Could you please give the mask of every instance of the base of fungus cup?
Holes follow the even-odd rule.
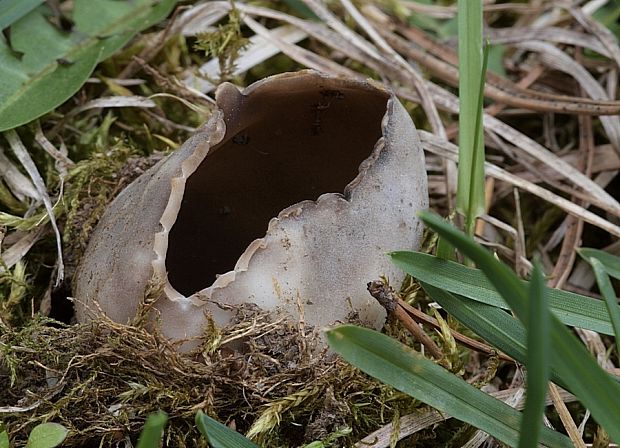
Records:
[[[231,314],[218,308],[212,302],[239,304],[251,301],[268,310],[281,308],[297,320],[302,306],[307,322],[318,329],[346,319],[350,312],[357,311],[365,324],[378,328],[383,323],[384,311],[365,290],[366,282],[385,273],[395,283],[404,277],[388,260],[387,251],[418,248],[422,228],[415,212],[428,206],[423,154],[413,123],[396,98],[374,84],[334,78],[311,71],[273,76],[240,91],[229,83],[218,88],[217,109],[207,124],[164,163],[145,174],[145,180],[111,208],[116,212],[155,202],[144,230],[154,229],[151,275],[163,280],[163,296],[158,303],[164,334],[174,340],[201,335],[207,311],[220,326],[229,321]],[[230,239],[237,248],[234,265],[219,271],[216,279],[194,278],[190,292],[177,289],[175,281],[210,263],[209,257],[217,258]],[[98,263],[85,263],[78,289],[89,299],[97,289],[101,299],[113,295],[113,275],[106,284],[84,280]],[[111,232],[119,218],[104,217],[88,248],[113,239]],[[116,258],[98,247],[100,258],[127,264],[127,248],[107,248]],[[144,269],[139,268],[140,278],[124,311],[114,316],[130,316],[132,303],[137,304]],[[265,224],[262,231],[243,225],[254,220]],[[294,199],[285,204],[272,198],[277,194]],[[222,240],[204,240],[202,233],[211,232]],[[111,298],[103,311],[118,306],[118,299]],[[249,203],[244,202],[246,191],[255,195]],[[123,238],[129,248],[134,244],[130,237]],[[282,188],[279,181],[293,182]],[[344,179],[331,178],[343,173]],[[254,179],[255,171],[263,174]]]

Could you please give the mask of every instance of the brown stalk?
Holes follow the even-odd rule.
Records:
[[[376,280],[367,284],[369,293],[385,308],[389,315],[396,317],[428,351],[435,359],[442,359],[444,356],[442,351],[428,335],[424,331],[407,313],[400,305],[397,297],[392,289],[381,280]]]
[[[370,293],[386,310],[390,316],[395,316],[436,359],[441,359],[444,355],[435,343],[423,330],[419,325],[420,322],[431,326],[436,329],[440,329],[440,325],[438,321],[419,310],[413,307],[399,297],[395,291],[379,279],[368,284],[368,289]],[[473,350],[480,352],[489,356],[497,355],[502,360],[510,362],[515,362],[511,357],[495,350],[487,345],[476,340],[468,337],[452,329],[452,334],[454,338],[465,346]]]

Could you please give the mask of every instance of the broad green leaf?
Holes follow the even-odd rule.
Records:
[[[482,31],[482,7],[481,0],[458,0],[458,45],[459,67],[459,98],[460,102],[459,117],[459,154],[457,192],[457,210],[466,217],[466,226],[468,233],[472,235],[476,217],[484,214],[484,143],[482,125],[482,119],[481,86],[484,82]]]
[[[20,82],[17,75],[11,79],[11,74],[7,74],[7,70],[11,68],[7,62],[10,50],[0,41],[0,130],[6,130],[29,122],[33,119],[53,109],[73,95],[86,80],[95,67],[98,59],[99,53],[93,50],[83,53],[78,61],[66,66],[55,62],[51,63],[46,72],[35,78],[30,78],[23,76],[23,84],[19,85],[8,86],[4,83],[14,81]],[[4,94],[11,94],[10,98]],[[17,67],[15,73],[20,71]]]
[[[518,444],[521,415],[517,410],[479,390],[408,347],[385,335],[369,329],[347,325],[326,331],[329,346],[346,360],[366,373],[419,400],[443,412],[483,430],[502,441],[512,446]],[[572,447],[570,440],[565,436],[546,428],[542,432],[541,440],[547,447]]]
[[[607,272],[603,264],[596,258],[590,258],[589,261],[594,271],[599,289],[605,301],[615,332],[616,344],[620,339],[620,309],[615,292],[612,285]]]
[[[59,446],[64,441],[69,431],[63,426],[57,423],[44,423],[35,426],[29,435],[26,448],[53,448]]]
[[[111,0],[75,0],[73,12],[75,27],[70,33],[59,29],[48,20],[51,13],[47,5],[41,5],[10,26],[10,43],[0,38],[0,132],[28,122],[48,112],[72,96],[91,74],[98,61],[105,59],[128,42],[133,35],[166,17],[175,5],[176,0],[134,0],[130,2]]]
[[[610,375],[601,368],[583,345],[556,317],[551,315],[551,339],[553,348],[551,358],[551,364],[568,388],[589,409],[596,420],[610,435],[615,441],[620,439],[620,384],[612,379]],[[478,265],[521,321],[526,321],[529,313],[529,305],[526,288],[514,273],[504,264],[495,259],[491,253],[477,244],[470,238],[444,221],[437,215],[427,212],[423,212],[419,214],[426,224],[450,242],[466,256]]]
[[[577,251],[584,260],[591,264],[590,259],[597,259],[602,265],[607,274],[619,280],[620,280],[620,257],[601,250],[588,248],[579,248]]]
[[[258,448],[258,446],[253,443],[242,435],[206,415],[202,411],[198,411],[195,418],[196,424],[200,432],[207,440],[212,448]]]
[[[395,264],[418,280],[468,298],[490,305],[506,309],[510,308],[481,270],[470,268],[457,263],[440,259],[431,255],[415,252],[395,252],[390,255]],[[583,328],[610,335],[614,334],[610,319],[604,303],[597,299],[551,288],[548,292],[551,311],[564,324]],[[525,287],[528,283],[520,281]]]
[[[0,448],[10,448],[9,441],[10,443],[8,434],[6,431],[2,431],[1,433],[0,431]]]
[[[159,411],[148,416],[148,417],[142,430],[137,444],[137,448],[156,448],[160,446],[162,437],[164,433],[164,429],[167,422],[167,415],[164,411]]]
[[[521,435],[519,442],[519,448],[537,448],[542,425],[550,370],[549,361],[551,352],[550,339],[550,314],[548,306],[547,289],[545,285],[543,275],[539,265],[535,263],[531,282],[528,289],[530,305],[527,326],[527,353],[526,357],[527,377],[527,396],[520,428]]]
[[[2,30],[15,22],[41,4],[45,0],[0,0],[0,30]]]

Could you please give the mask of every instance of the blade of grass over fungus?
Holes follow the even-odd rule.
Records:
[[[594,272],[599,290],[605,301],[615,332],[616,344],[620,341],[620,309],[614,289],[612,285],[608,274],[603,264],[596,258],[590,258],[589,261]]]
[[[404,271],[420,281],[479,302],[509,310],[508,305],[485,276],[482,271],[468,267],[427,254],[416,252],[393,252],[391,256],[394,263]],[[602,301],[570,292],[553,289],[549,289],[548,293],[550,308],[552,312],[562,323],[610,335],[614,334],[610,319],[605,306]],[[522,285],[527,286],[527,282],[521,280]]]
[[[218,422],[205,414],[201,411],[197,412],[195,420],[197,426],[200,432],[212,448],[258,448],[258,446],[253,443],[242,435],[237,432]]]
[[[481,429],[513,447],[518,443],[521,415],[517,410],[477,389],[423,356],[393,339],[376,331],[350,325],[344,325],[325,332],[331,348],[346,360],[366,373],[399,390],[412,396],[439,410]],[[568,438],[545,427],[541,435],[541,442],[549,447],[564,446],[568,447],[572,446]]]
[[[543,419],[550,369],[549,362],[551,349],[550,342],[550,314],[548,304],[547,290],[539,263],[535,263],[531,281],[528,289],[529,305],[529,312],[527,326],[527,353],[526,357],[527,377],[527,393],[525,406],[521,423],[521,434],[519,442],[519,448],[534,448],[538,445]]]
[[[160,446],[162,437],[164,433],[164,429],[168,418],[166,413],[162,411],[159,411],[148,416],[148,417],[139,437],[138,441],[137,448],[151,448]]]
[[[610,435],[615,440],[620,440],[620,384],[613,380],[611,376],[600,367],[592,356],[579,341],[556,317],[551,315],[551,342],[554,349],[551,355],[551,364],[568,388],[589,409],[596,420]],[[504,264],[495,259],[491,253],[477,244],[470,238],[447,223],[437,215],[427,212],[421,212],[420,216],[428,226],[450,242],[467,257],[477,264],[509,305],[519,319],[526,322],[529,311],[529,304],[526,287],[521,283],[516,275]]]
[[[459,154],[458,173],[457,210],[465,216],[467,233],[472,235],[476,218],[484,213],[484,155],[482,119],[482,102],[484,78],[482,35],[482,7],[481,0],[458,0],[458,45],[459,67],[459,97],[460,101],[459,120]]]
[[[597,259],[601,263],[607,274],[619,280],[620,280],[620,257],[601,250],[589,248],[579,248],[577,251],[584,260],[591,264],[590,259]]]

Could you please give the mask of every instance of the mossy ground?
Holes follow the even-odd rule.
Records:
[[[55,242],[43,208],[31,209],[29,202],[17,200],[5,183],[0,182],[0,248],[31,232],[39,232],[36,244],[16,265],[0,272],[0,419],[10,434],[13,446],[23,446],[31,427],[42,421],[60,422],[71,431],[63,447],[121,446],[128,437],[134,442],[148,414],[162,408],[171,418],[164,437],[166,447],[205,446],[194,425],[194,415],[199,409],[247,434],[249,430],[261,445],[269,447],[295,447],[319,440],[327,447],[350,446],[365,435],[424,405],[366,376],[336,357],[313,349],[315,333],[249,307],[237,309],[237,321],[223,330],[207,329],[202,347],[183,356],[159,333],[147,330],[148,317],[156,318],[155,311],[145,304],[132,325],[121,325],[102,318],[91,323],[76,325],[71,321],[71,278],[93,229],[107,204],[130,182],[180,144],[208,117],[212,103],[187,91],[175,81],[183,69],[205,63],[205,51],[222,62],[224,78],[246,85],[267,75],[304,68],[281,53],[251,69],[242,79],[231,75],[235,57],[250,34],[233,16],[214,32],[195,37],[173,36],[145,63],[132,58],[142,53],[162,27],[145,32],[123,51],[100,64],[92,78],[71,100],[39,120],[42,131],[51,142],[64,149],[75,164],[61,168],[35,142],[33,125],[17,130],[42,174],[50,196],[56,200],[54,209],[61,228],[67,276],[63,284],[55,288],[56,260]],[[542,250],[547,267],[552,267],[560,249],[540,249],[561,224],[565,216],[559,209],[525,193],[522,202],[526,257]],[[480,385],[491,382],[500,386],[509,383],[515,368],[477,355],[454,345],[447,335],[432,334],[456,372]],[[509,123],[561,153],[576,141],[577,117],[569,116],[542,130],[537,113],[504,117]],[[399,446],[461,446],[474,429],[450,420],[402,441]],[[150,95],[163,92],[175,96],[154,98],[156,108],[93,109],[73,115],[72,111],[89,100],[112,95]],[[311,39],[301,45],[356,71],[381,79],[384,75]],[[516,227],[515,203],[510,194],[496,194],[489,213]],[[399,1],[378,2],[396,17],[427,30],[432,23],[417,13],[412,17]],[[610,235],[586,225],[582,240],[598,248],[612,242]],[[253,3],[300,15],[300,1],[263,1]],[[413,282],[404,284],[403,295],[428,311],[426,300]],[[488,21],[511,27],[519,16],[509,11],[489,14]],[[416,345],[399,323],[389,322],[385,331],[407,344]],[[405,103],[420,129],[430,128],[418,103]],[[545,90],[559,85],[573,86],[572,80],[555,72],[555,78],[541,78]],[[446,193],[436,188],[431,198],[434,210],[447,211]],[[242,352],[231,351],[225,344],[242,337],[247,341]],[[490,144],[489,159],[506,161],[505,153]],[[499,232],[499,241],[509,251],[515,248],[515,241]],[[430,163],[431,180],[442,172],[437,161]],[[511,57],[513,78],[518,79],[520,61]],[[442,112],[449,129],[457,117]],[[135,67],[129,80],[121,75],[132,63]],[[597,141],[604,141],[600,127],[595,128]],[[584,408],[574,405],[574,415],[581,415]],[[608,188],[618,193],[617,181]],[[445,27],[434,31],[448,32],[448,20]],[[597,431],[592,424],[586,432]]]
[[[199,409],[243,432],[250,431],[261,446],[277,447],[298,446],[320,439],[328,446],[348,445],[400,416],[412,412],[420,403],[368,377],[337,357],[316,346],[316,333],[309,327],[302,333],[299,327],[275,315],[269,315],[249,306],[237,308],[235,323],[221,331],[207,330],[204,343],[192,353],[182,354],[158,333],[145,330],[146,314],[155,312],[146,306],[132,326],[117,324],[103,317],[88,324],[67,325],[39,316],[20,329],[0,326],[0,347],[3,362],[0,371],[0,410],[14,446],[22,446],[33,426],[44,421],[58,421],[71,431],[63,447],[111,446],[128,438],[135,440],[148,414],[159,409],[165,410],[170,418],[166,436],[166,446],[205,446],[193,423],[195,414]],[[243,341],[241,350],[228,349],[232,341]],[[435,432],[416,437],[439,437]]]

